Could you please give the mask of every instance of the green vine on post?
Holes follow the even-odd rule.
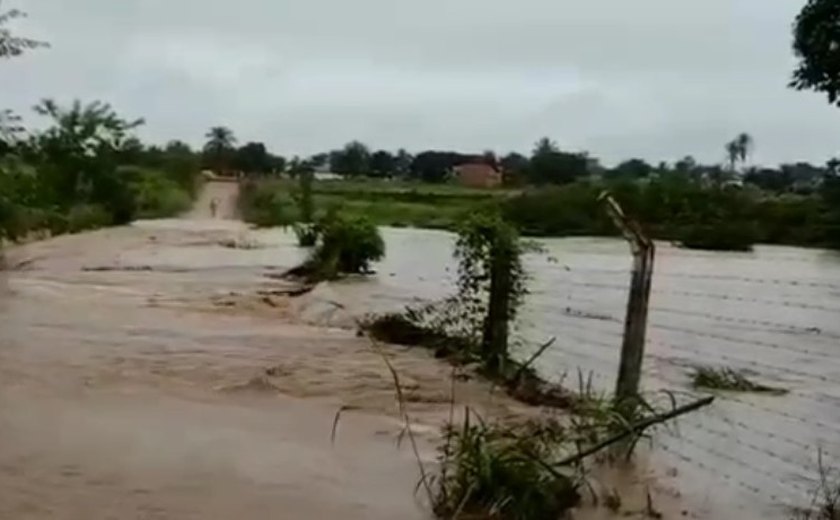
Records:
[[[515,228],[506,222],[496,213],[474,215],[465,222],[459,231],[454,255],[459,261],[458,276],[458,300],[462,307],[464,319],[469,320],[472,330],[480,334],[480,355],[489,373],[503,374],[508,357],[509,323],[515,319],[517,311],[526,293],[526,277],[521,261],[521,245]]]

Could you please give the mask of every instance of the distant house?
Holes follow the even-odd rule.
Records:
[[[464,163],[453,168],[453,172],[459,183],[463,186],[477,188],[493,188],[502,185],[502,173],[492,166],[484,163]]]

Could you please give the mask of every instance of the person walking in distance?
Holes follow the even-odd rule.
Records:
[[[216,219],[216,215],[218,207],[218,202],[216,198],[212,198],[210,202],[210,207],[211,217]]]

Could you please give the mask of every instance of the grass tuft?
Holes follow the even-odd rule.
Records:
[[[468,409],[464,423],[460,426],[449,425],[445,430],[445,440],[439,454],[439,473],[433,477],[434,489],[433,509],[438,518],[529,520],[558,518],[580,503],[579,487],[582,482],[575,469],[564,475],[548,464],[558,442],[558,431],[552,431],[549,436],[536,429],[525,432],[497,425],[489,425]]]

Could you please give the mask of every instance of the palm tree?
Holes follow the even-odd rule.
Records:
[[[736,170],[736,166],[738,162],[745,164],[754,144],[752,137],[746,133],[741,133],[733,140],[725,145],[726,152],[729,163],[729,169],[733,174]]]
[[[740,150],[738,142],[735,140],[728,142],[725,146],[726,153],[729,164],[729,168],[730,172],[734,173],[736,168],[736,164],[740,155]]]
[[[740,161],[745,164],[750,153],[753,147],[754,142],[752,138],[748,133],[742,133],[737,136],[735,141],[738,145],[739,157]]]
[[[204,147],[205,156],[209,164],[217,173],[221,173],[226,167],[236,143],[236,139],[232,130],[223,126],[217,126],[211,128],[205,135],[207,141]]]

